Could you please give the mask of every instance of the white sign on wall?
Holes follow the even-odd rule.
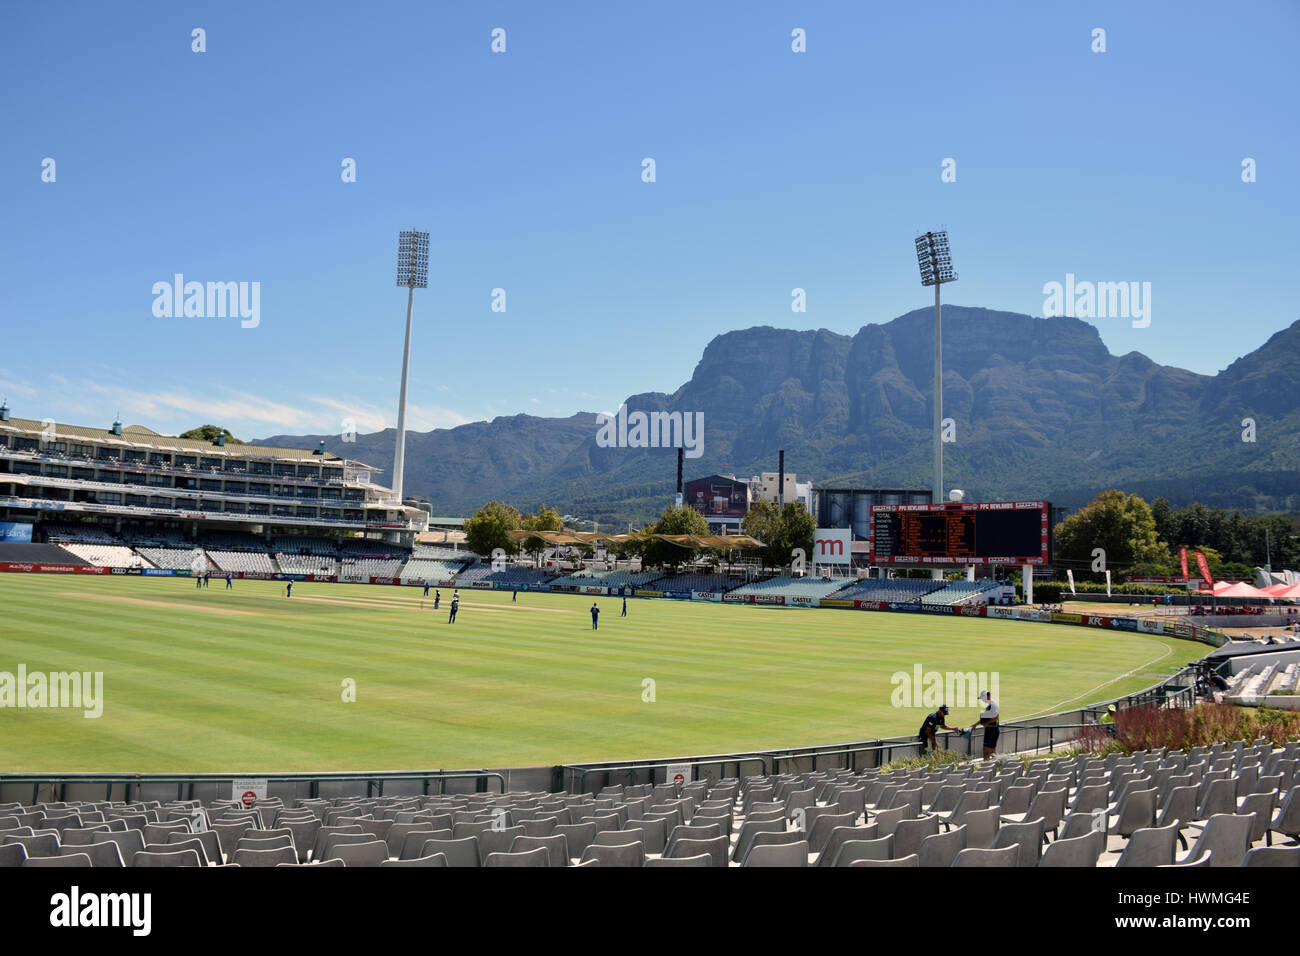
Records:
[[[851,531],[847,529],[819,529],[815,531],[813,550],[810,557],[813,564],[824,564],[847,565],[851,564]]]
[[[671,784],[683,785],[692,781],[692,766],[688,763],[674,763],[666,765],[665,772],[665,782]]]
[[[231,799],[239,801],[246,807],[252,807],[256,802],[267,798],[267,778],[237,778],[232,781]]]

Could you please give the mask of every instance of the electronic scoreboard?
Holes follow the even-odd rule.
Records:
[[[1051,504],[1045,501],[1016,502],[961,502],[938,504],[872,506],[873,535],[869,552],[872,564],[967,565],[1026,564],[1047,565],[1051,557]]]

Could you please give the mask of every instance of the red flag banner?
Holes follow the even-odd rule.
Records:
[[[1186,546],[1182,546],[1179,553],[1182,576],[1185,580],[1189,577],[1188,560],[1188,551]]]
[[[1213,579],[1211,576],[1208,563],[1203,553],[1198,551],[1194,553],[1196,562],[1200,575],[1211,588],[1213,585]]]

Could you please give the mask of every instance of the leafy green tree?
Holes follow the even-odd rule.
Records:
[[[752,504],[741,523],[741,532],[767,544],[772,540],[780,518],[776,505],[768,501],[760,499]],[[769,559],[766,547],[762,555],[765,562]]]
[[[795,549],[802,549],[809,564],[813,561],[813,544],[816,526],[815,520],[800,501],[784,504],[775,522],[765,550],[766,559],[771,566],[780,567],[790,563]]]
[[[707,536],[709,532],[707,521],[698,511],[688,505],[680,507],[669,505],[658,520],[642,529],[653,534]],[[675,570],[679,564],[691,558],[693,553],[691,549],[660,540],[650,540],[643,544],[642,559],[644,565],[669,568]]]
[[[178,437],[184,439],[198,440],[211,442],[216,441],[219,436],[224,436],[227,444],[245,444],[226,429],[210,424],[206,424],[182,433]]]
[[[1064,564],[1075,567],[1076,575],[1083,573],[1101,580],[1105,575],[1092,572],[1095,549],[1103,549],[1105,557],[1105,566],[1114,573],[1136,564],[1149,563],[1168,564],[1168,549],[1157,537],[1154,517],[1150,506],[1138,496],[1112,489],[1103,492],[1089,504],[1057,525],[1055,532],[1056,557]]]
[[[489,501],[464,523],[467,547],[482,556],[490,556],[495,549],[500,548],[511,555],[519,553],[519,544],[509,537],[507,532],[520,529],[520,515],[513,507],[496,501]]]

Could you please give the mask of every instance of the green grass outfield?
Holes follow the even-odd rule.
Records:
[[[69,710],[0,709],[0,771],[266,772],[533,766],[582,761],[652,758],[813,745],[916,732],[925,710],[891,706],[891,674],[924,670],[997,672],[1004,720],[1059,710],[1142,689],[1207,649],[1172,638],[1023,622],[850,611],[765,608],[650,599],[629,600],[629,618],[619,618],[621,598],[603,598],[600,631],[590,630],[590,597],[525,593],[463,590],[459,621],[449,627],[445,603],[437,614],[416,588],[300,583],[286,600],[282,583],[215,580],[203,591],[186,578],[99,577],[3,573],[0,581],[0,671],[103,671],[105,703],[97,720]],[[953,710],[953,723],[967,726],[976,719],[975,706]],[[356,702],[342,701],[343,680],[356,681]],[[655,702],[643,702],[643,680],[655,680]]]

